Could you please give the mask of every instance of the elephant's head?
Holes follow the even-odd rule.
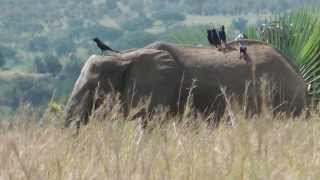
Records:
[[[71,94],[67,109],[66,126],[68,126],[75,120],[83,120],[85,124],[93,108],[93,104],[96,104],[95,92],[103,92],[103,94],[107,94],[111,92],[121,92],[121,99],[130,99],[130,104],[135,104],[139,101],[139,97],[141,97],[159,94],[159,95],[153,97],[155,104],[169,104],[178,96],[175,94],[177,83],[181,73],[177,68],[178,65],[169,52],[161,50],[144,48],[142,49],[136,50],[110,56],[91,56],[85,64]]]
[[[112,91],[120,91],[123,86],[125,73],[132,61],[132,60],[128,58],[124,59],[123,57],[119,56],[92,56],[94,57],[90,58],[86,64],[89,67],[84,67],[83,70],[86,75],[86,79],[88,84],[90,84],[89,88],[94,89],[98,87],[103,89],[106,93],[108,93]]]
[[[66,126],[70,126],[70,122],[79,122],[79,120],[86,122],[89,114],[90,114],[93,106],[94,98],[95,93],[97,89],[105,94],[115,91],[120,91],[123,86],[124,82],[125,73],[131,63],[131,59],[125,59],[120,56],[100,56],[92,55],[87,61],[83,67],[80,76],[76,82],[71,95],[67,106],[66,115]]]

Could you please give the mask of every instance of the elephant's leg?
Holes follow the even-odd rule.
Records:
[[[88,122],[89,121],[89,117],[93,109],[92,110],[93,106],[93,100],[94,102],[93,92],[91,91],[87,91],[84,95],[84,96],[81,103],[81,109],[82,109],[80,117],[80,121],[78,126],[79,128],[81,124],[86,125]]]
[[[81,101],[73,100],[72,101],[68,108],[67,113],[65,124],[65,127],[69,127],[73,126],[80,127],[81,124],[87,124],[88,122],[88,118],[91,113],[92,109],[93,99],[93,95],[92,91],[89,90],[88,89],[80,100]]]

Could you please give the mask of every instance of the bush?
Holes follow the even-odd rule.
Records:
[[[63,37],[65,38],[61,38],[57,40],[53,43],[54,48],[55,46],[55,51],[58,56],[62,56],[68,53],[69,53],[74,50],[75,46],[74,42],[73,42],[72,38],[68,37]]]
[[[36,70],[37,73],[47,73],[47,71],[45,63],[40,58],[36,58],[34,61],[34,66]]]
[[[1,52],[0,50],[0,68],[5,65],[6,62],[4,57],[2,53]]]
[[[206,38],[206,28],[208,28],[204,25],[196,25],[192,26],[183,26],[171,29],[161,34],[160,35],[160,39],[163,40],[175,43],[182,44],[194,44],[192,45],[201,44],[208,44],[208,42]]]
[[[159,20],[163,22],[167,27],[176,23],[180,21],[184,21],[186,18],[186,16],[182,13],[176,11],[178,10],[174,9],[163,9],[165,10],[161,10],[154,14],[153,15],[152,17]]]
[[[108,10],[113,10],[117,8],[117,1],[113,0],[105,0],[105,5]]]
[[[118,40],[116,39],[120,38],[123,34],[122,30],[117,29],[115,28],[102,26],[100,25],[96,25],[90,28],[86,29],[86,35],[89,37],[93,37],[91,38],[98,37],[102,39],[102,40],[111,41]]]
[[[248,22],[249,21],[241,17],[240,18],[234,19],[232,21],[232,25],[233,27],[241,32],[243,32],[245,29],[247,25]]]
[[[62,71],[63,76],[67,76],[69,78],[75,78],[79,76],[81,70],[82,64],[82,63],[79,59],[75,58],[71,58],[69,62],[68,62],[64,65],[63,72]]]
[[[54,88],[50,83],[50,82],[45,81],[41,81],[39,82],[34,82],[32,87],[31,88],[26,90],[23,95],[22,98],[23,101],[31,104],[34,106],[38,106],[46,104],[50,99],[53,93],[53,88]]]
[[[129,31],[134,31],[143,30],[152,26],[153,25],[153,21],[149,18],[144,15],[142,15],[140,16],[131,18],[124,20],[126,21],[121,22],[121,27],[126,30]]]
[[[28,48],[32,51],[34,52],[45,51],[48,49],[48,39],[47,37],[39,36],[41,37],[36,37],[31,40],[28,44]]]
[[[16,51],[11,48],[4,46],[0,46],[0,51],[2,55],[6,58],[15,58],[16,54]]]
[[[157,38],[156,36],[150,33],[140,32],[134,32],[129,34],[129,33],[125,35],[120,39],[116,42],[116,47],[123,49],[134,48],[140,48],[155,41]]]
[[[62,66],[59,61],[57,57],[50,55],[46,55],[42,60],[38,58],[36,58],[35,62],[34,60],[34,64],[37,72],[40,73],[50,73],[54,75],[56,75],[61,71],[62,67]]]

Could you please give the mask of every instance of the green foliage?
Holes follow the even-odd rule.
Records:
[[[34,61],[34,65],[38,73],[50,73],[54,75],[56,75],[61,71],[62,67],[62,66],[59,61],[58,58],[52,55],[45,55],[41,60],[39,57]]]
[[[1,46],[0,44],[0,52],[3,56],[4,58],[11,59],[15,58],[16,54],[16,51],[11,48],[5,46]]]
[[[248,20],[241,17],[238,18],[233,20],[232,21],[232,25],[233,27],[241,32],[243,32],[245,29],[247,25],[248,21]]]
[[[0,50],[0,68],[5,65],[6,62],[4,57],[2,53],[1,52]]]
[[[0,67],[4,68],[4,67],[6,68],[16,65],[15,62],[16,64],[16,51],[11,48],[5,46],[1,46],[0,44]]]
[[[34,52],[38,52],[45,51],[47,50],[49,46],[49,42],[47,37],[41,36],[37,37],[34,37],[28,44],[29,49]]]
[[[67,36],[68,37],[63,37],[56,40],[52,43],[52,46],[55,47],[55,51],[58,56],[62,56],[72,52],[75,48],[76,45],[75,44],[71,38]]]
[[[164,9],[160,10],[154,14],[153,15],[152,17],[156,19],[161,20],[166,26],[167,27],[176,23],[180,21],[184,21],[186,18],[186,16],[182,13],[175,10],[177,9],[166,8],[168,9]]]
[[[257,29],[256,26],[250,25],[249,27],[248,25],[245,31],[245,33],[248,37],[248,38],[252,39],[256,39],[261,40],[260,33]]]
[[[180,44],[199,45],[208,45],[209,47],[209,43],[207,39],[207,30],[208,28],[212,28],[212,24],[210,25],[200,25],[186,26],[182,26],[172,29],[169,30],[162,34],[159,38],[166,41]],[[235,36],[234,30],[230,27],[225,27],[226,29],[225,28],[227,35],[227,39],[233,39],[231,38]]]
[[[38,58],[37,57],[34,61],[34,66],[36,70],[37,73],[46,73],[47,71],[46,66],[42,59]]]
[[[153,21],[149,18],[144,15],[139,15],[139,16],[131,18],[126,19],[122,22],[120,24],[123,29],[127,31],[142,31],[147,28],[151,27],[153,25]]]
[[[165,33],[164,32],[164,37],[161,38],[164,39],[167,41],[182,44],[208,44],[206,33],[207,27],[208,26],[202,25],[198,26],[185,26],[170,30]]]
[[[52,94],[54,87],[54,81],[49,76],[43,75],[35,75],[20,73],[8,73],[9,74],[2,73],[0,76],[0,106],[7,106],[14,109],[18,108],[21,103],[25,103],[30,104],[34,106],[38,106],[46,104],[50,98]]]
[[[320,35],[320,28],[319,9],[302,9],[295,11],[275,16],[268,20],[266,26],[258,28],[254,33],[254,27],[251,27],[247,30],[249,37],[264,41],[269,44],[270,44],[291,58],[297,64],[302,75],[307,82],[310,95],[316,100],[320,100]]]
[[[266,1],[258,0],[245,0],[241,1],[229,0],[220,1],[202,0],[177,0],[167,1],[151,0],[147,1],[143,0],[105,0],[101,1],[73,0],[64,1],[58,0],[51,0],[44,3],[39,3],[35,0],[15,1],[1,1],[0,12],[0,55],[1,53],[0,64],[4,65],[1,71],[9,67],[11,71],[30,72],[33,64],[36,72],[45,73],[55,76],[59,73],[59,81],[54,86],[59,88],[58,94],[66,97],[80,72],[81,64],[90,54],[98,51],[91,39],[96,35],[116,49],[122,49],[142,47],[157,40],[163,40],[187,44],[206,44],[206,27],[195,26],[191,27],[178,27],[179,22],[184,21],[187,15],[242,15],[251,12],[285,11],[293,7],[297,7],[303,4],[320,4],[314,0],[308,0],[301,2],[301,0]],[[1,96],[0,100],[14,106],[19,102],[22,92],[15,90],[21,88],[6,84],[11,91],[16,93]],[[76,54],[77,60],[68,60],[70,54]],[[1,88],[0,94],[7,86],[0,84]],[[145,29],[149,29],[152,33],[145,33]],[[168,32],[162,32],[164,25]],[[63,70],[59,61],[63,62]],[[52,81],[47,81],[47,84],[52,84]],[[46,82],[40,84],[46,87]],[[52,53],[53,57],[49,57]]]
[[[118,47],[122,49],[135,48],[140,48],[157,40],[157,36],[154,35],[150,33],[142,32],[132,32],[126,34],[115,43],[116,45],[116,47]]]
[[[38,81],[40,82],[34,81],[36,82],[32,82],[31,87],[25,90],[25,91],[22,95],[22,101],[25,102],[29,103],[34,106],[36,106],[45,105],[50,99],[53,93],[53,88],[54,88],[53,84],[50,84],[46,81]]]
[[[79,76],[82,66],[83,62],[79,59],[73,55],[71,55],[70,59],[65,63],[62,70],[60,75],[62,79],[70,79],[74,80],[75,79]]]
[[[61,113],[63,110],[62,105],[54,101],[50,101],[48,106],[51,112],[56,113]]]
[[[111,0],[105,0],[105,4],[108,10],[112,10],[116,8],[117,8],[117,1]]]
[[[93,39],[94,37],[98,37],[102,39],[102,40],[111,41],[117,40],[117,39],[121,37],[123,33],[122,30],[111,27],[107,27],[99,25],[95,25],[86,29],[86,33],[87,37],[89,37]]]

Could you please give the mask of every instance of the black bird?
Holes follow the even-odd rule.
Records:
[[[212,35],[212,31],[208,29],[207,32],[207,38],[211,46],[212,45],[214,44],[212,37],[213,39]]]
[[[224,42],[222,43],[226,44],[226,37],[225,28],[226,27],[222,26],[219,32],[219,35],[221,42]]]
[[[221,43],[220,42],[219,36],[215,28],[212,29],[207,31],[208,35],[208,40],[210,44],[215,46],[217,49],[218,47]]]
[[[115,53],[119,53],[121,52],[112,49],[101,41],[100,39],[96,37],[96,38],[93,39],[93,41],[95,41],[98,47],[101,51],[102,55],[104,53],[102,52],[108,51],[117,52]]]

